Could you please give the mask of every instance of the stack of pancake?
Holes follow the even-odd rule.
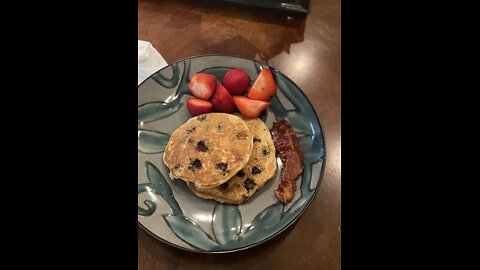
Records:
[[[275,149],[269,129],[261,119],[248,119],[238,115],[222,113],[207,113],[190,119],[172,134],[164,152],[163,161],[170,171],[171,179],[182,179],[196,195],[202,198],[215,200],[224,203],[241,204],[248,200],[255,192],[261,188],[275,175],[277,167],[276,162]]]

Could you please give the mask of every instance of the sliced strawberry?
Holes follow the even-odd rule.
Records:
[[[193,95],[198,98],[202,99],[207,100],[212,96],[215,90],[216,81],[216,77],[213,75],[205,73],[195,73],[197,74],[193,75],[188,85],[188,87]]]
[[[187,99],[187,108],[192,117],[195,116],[206,113],[208,113],[212,112],[213,104],[209,101],[204,100],[196,98],[191,98]]]
[[[236,107],[231,95],[229,93],[221,83],[217,83],[215,92],[211,100],[213,105],[213,109],[218,112],[231,113],[235,111]]]
[[[250,84],[250,78],[249,78],[247,73],[244,71],[240,69],[230,69],[225,75],[222,81],[223,86],[224,86],[231,95],[242,95],[248,88]]]
[[[259,74],[255,80],[247,96],[252,99],[268,101],[270,98],[276,94],[276,84],[272,74],[269,69],[265,68]]]
[[[232,97],[236,106],[242,115],[248,118],[258,118],[263,110],[267,108],[270,104],[269,102],[265,101],[258,100],[254,100],[244,96],[234,96]]]

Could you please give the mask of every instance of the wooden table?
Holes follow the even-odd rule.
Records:
[[[312,203],[296,223],[279,235],[265,243],[247,250],[228,254],[198,254],[177,249],[154,239],[138,227],[138,269],[340,269],[340,213],[341,189],[340,144],[340,0],[311,0],[311,13],[305,18],[293,18],[259,9],[254,9],[207,1],[183,0],[138,0],[138,39],[150,41],[168,63],[190,56],[208,53],[216,53],[238,55],[264,62],[280,70],[298,84],[313,104],[323,126],[326,138],[327,157],[325,174],[318,193]]]

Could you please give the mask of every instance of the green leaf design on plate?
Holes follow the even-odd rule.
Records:
[[[285,215],[287,215],[292,218],[297,216],[300,212],[304,210],[310,199],[313,196],[314,192],[312,191],[308,191],[310,192],[304,193],[302,191],[302,196],[293,204]],[[305,185],[308,190],[308,186],[306,183]],[[302,185],[303,187],[303,182]]]
[[[168,116],[174,113],[184,104],[175,102],[167,103],[160,101],[157,102],[153,102],[144,104],[138,107],[138,123],[145,123],[154,121]]]
[[[280,221],[282,217],[283,208],[284,208],[283,204],[278,202],[268,207],[258,214],[253,220],[251,224],[247,229],[244,238],[250,238],[252,237],[262,239],[267,231],[271,230],[272,227],[276,227]]]
[[[159,72],[156,73],[151,76],[153,80],[165,88],[169,88],[169,89],[173,88],[177,85],[179,80],[178,63],[176,63],[171,66],[173,75],[171,79],[169,79],[165,77]]]
[[[148,216],[152,215],[155,211],[156,209],[156,205],[150,200],[145,200],[144,203],[146,205],[147,209],[144,209],[139,206],[138,207],[138,214],[144,216]],[[138,187],[138,194],[142,193],[147,191],[147,186],[150,184],[139,184]]]
[[[183,213],[174,196],[171,188],[164,177],[158,169],[150,162],[146,160],[145,165],[148,179],[150,183],[148,184],[138,184],[138,194],[145,192],[153,192],[156,194],[161,196],[170,207],[174,215],[182,215]],[[138,215],[150,216],[156,209],[155,205],[151,200],[147,200],[143,203],[149,208],[146,210],[138,206]]]
[[[287,117],[287,114],[288,112],[279,101],[278,97],[275,96],[270,99],[270,107],[274,113],[277,119],[283,119]]]
[[[163,215],[166,222],[175,235],[185,242],[193,247],[206,251],[216,251],[220,250],[220,245],[211,239],[209,238],[208,234],[203,231],[197,224],[188,218],[182,215],[177,216],[171,215]]]
[[[163,152],[168,141],[170,137],[170,135],[166,133],[159,132],[147,130],[138,130],[138,151],[149,154],[159,153]]]
[[[180,101],[184,95],[190,93],[188,88],[188,84],[190,68],[190,61],[184,61],[184,70],[180,81],[174,94],[173,94],[164,101],[157,101],[143,104],[138,107],[138,124],[150,122],[158,120],[164,118],[173,114],[179,110],[183,104]]]
[[[232,241],[236,241],[237,237],[240,233],[242,225],[242,221],[239,209],[237,205],[227,204],[218,203],[214,209],[212,223],[212,229],[217,240],[222,246]]]
[[[323,158],[324,154],[322,143],[319,139],[313,139],[313,136],[304,136],[306,137],[302,137],[298,138],[298,142],[301,148],[307,150],[304,150],[304,155],[305,163],[306,165],[310,164],[314,164],[318,162]]]
[[[171,188],[164,177],[158,169],[150,162],[146,160],[146,167],[148,179],[149,179],[151,183],[150,187],[154,192],[162,197],[170,207],[173,211],[173,215],[182,215],[183,213],[174,196]]]

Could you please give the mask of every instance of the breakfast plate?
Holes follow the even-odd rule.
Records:
[[[143,81],[138,87],[138,222],[141,227],[158,240],[181,249],[204,253],[224,253],[242,250],[262,243],[278,235],[290,226],[301,216],[312,201],[321,185],[325,163],[325,149],[324,134],[315,110],[300,88],[291,80],[279,71],[260,62],[235,56],[213,55],[204,55],[191,57],[178,61],[159,70]],[[284,119],[293,127],[304,155],[304,168],[303,173],[296,182],[297,187],[293,200],[285,205],[279,202],[274,193],[280,181],[281,159],[277,158],[278,169],[274,177],[248,201],[242,204],[224,204],[198,197],[190,190],[184,181],[171,179],[167,168],[163,162],[163,152],[171,134],[180,126],[191,118],[186,106],[186,100],[192,96],[188,88],[188,83],[192,75],[199,72],[209,73],[221,80],[226,72],[232,68],[243,69],[249,76],[250,80],[254,80],[262,69],[267,68],[271,70],[277,86],[276,96],[271,98],[270,105],[259,117],[271,129],[273,122]]]

